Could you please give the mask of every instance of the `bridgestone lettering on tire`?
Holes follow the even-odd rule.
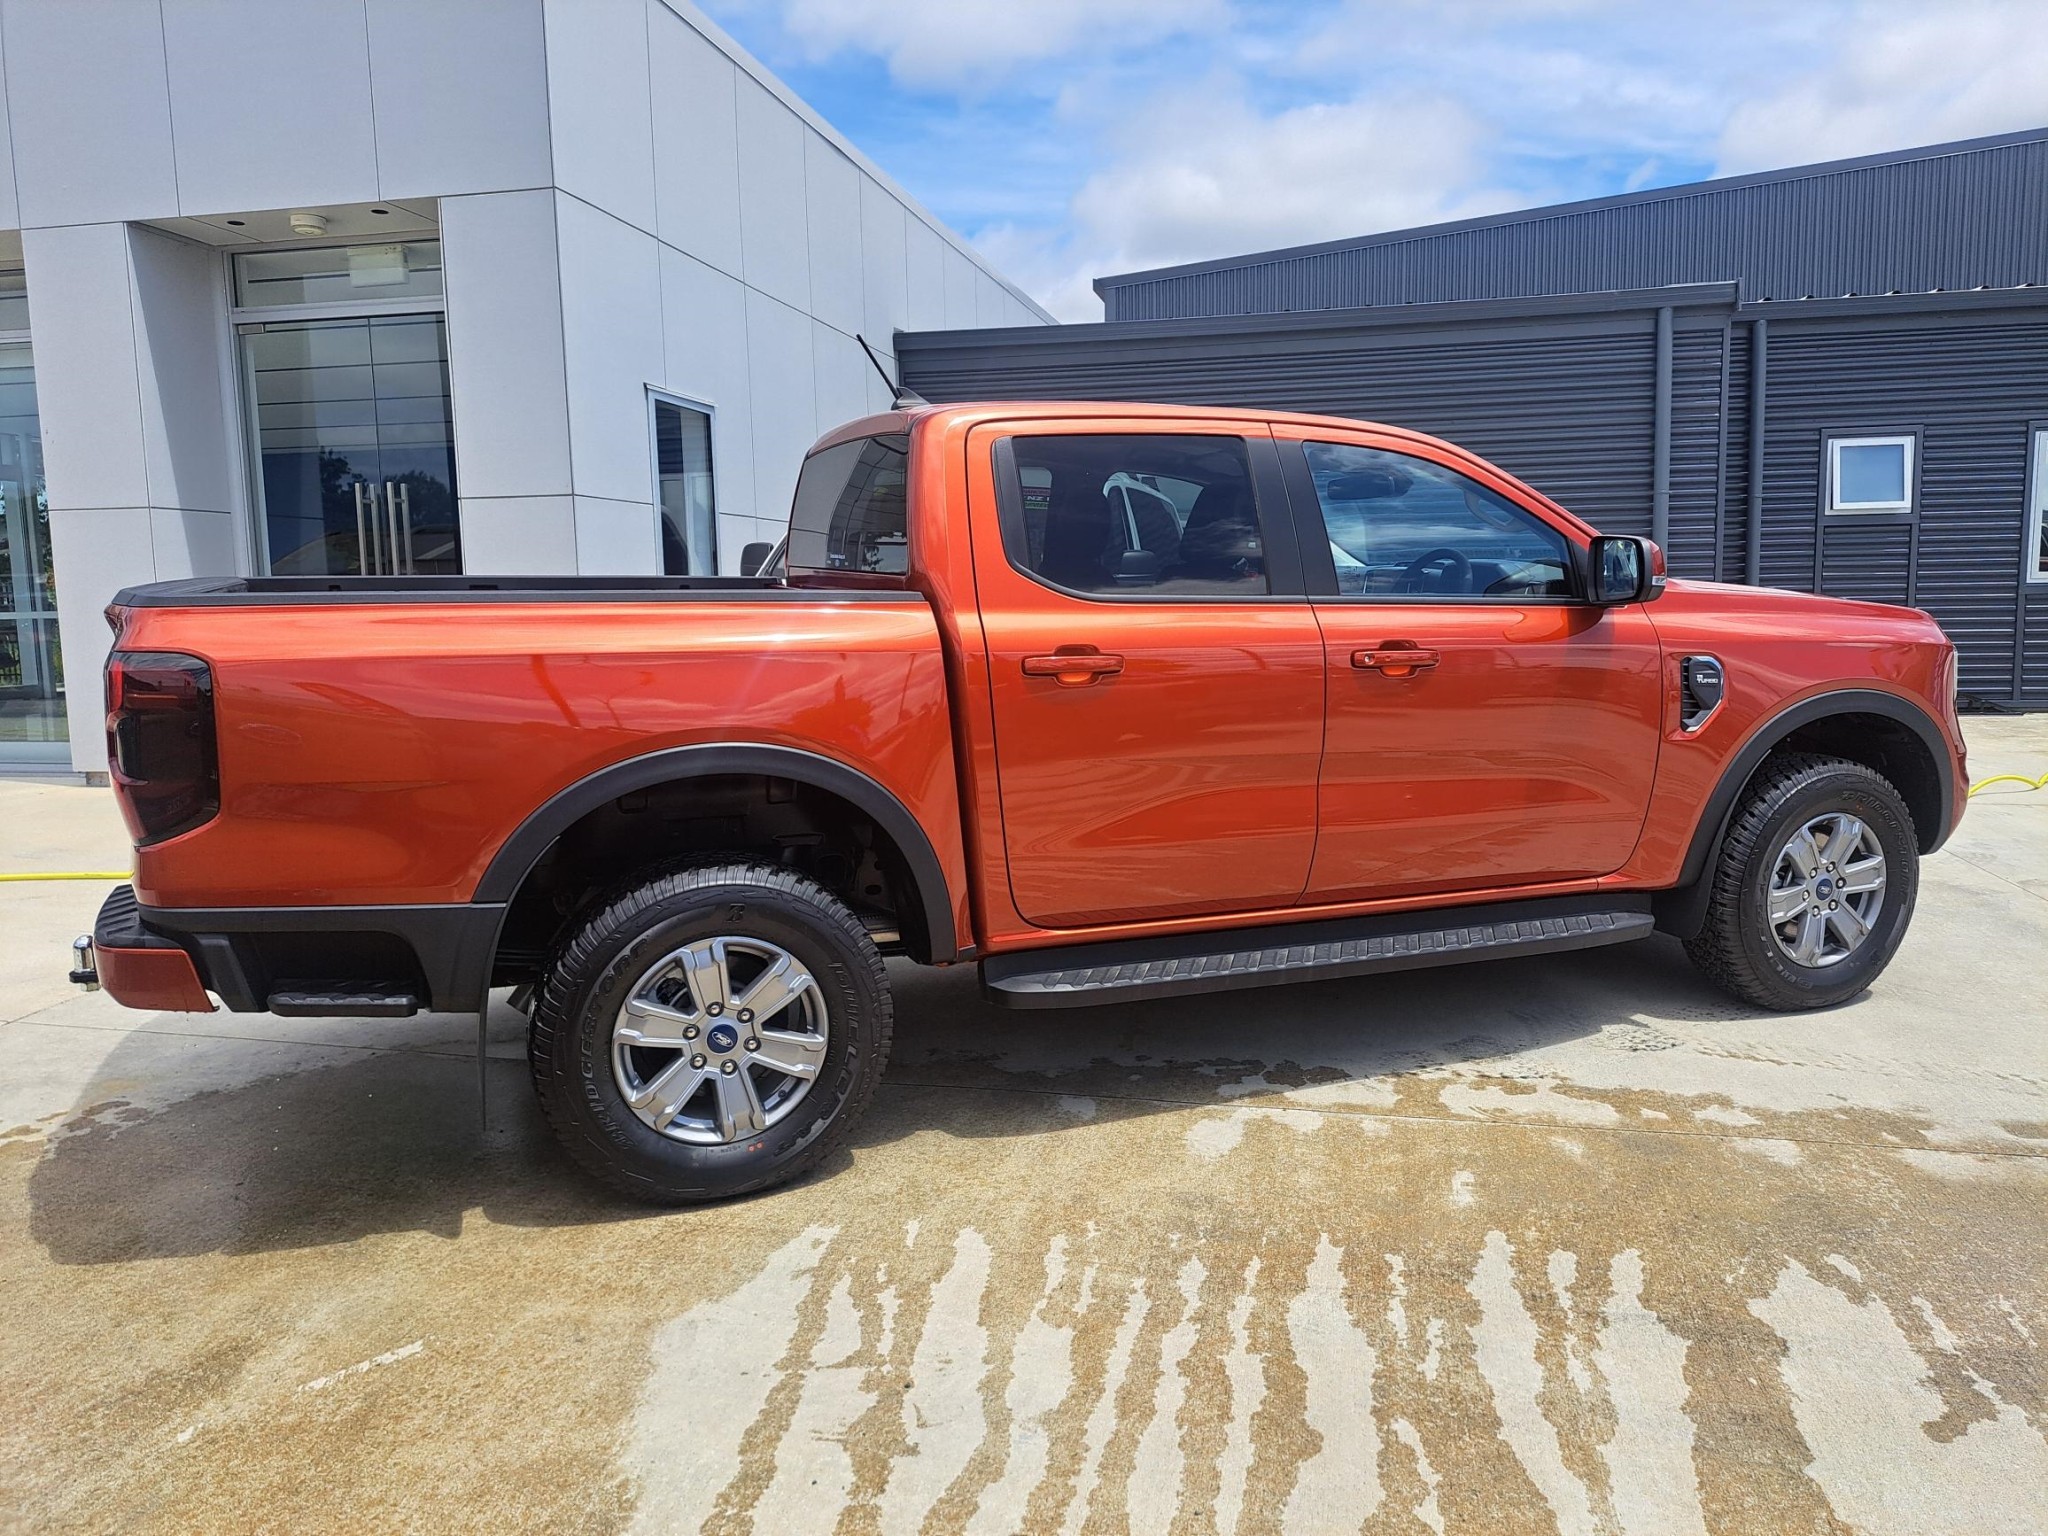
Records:
[[[1906,932],[1917,892],[1918,842],[1910,812],[1892,783],[1866,765],[1810,754],[1769,758],[1744,793],[1707,877],[1711,884],[1706,921],[1686,949],[1697,966],[1723,989],[1759,1007],[1788,1011],[1827,1007],[1860,994],[1883,972]]]
[[[875,1092],[890,1045],[894,1017],[881,958],[858,919],[824,887],[791,870],[746,861],[716,861],[668,869],[604,900],[553,956],[533,1014],[528,1056],[541,1107],[566,1150],[584,1169],[630,1196],[658,1203],[688,1203],[747,1193],[801,1177],[844,1145]]]

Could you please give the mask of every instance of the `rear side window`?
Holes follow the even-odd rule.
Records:
[[[1271,591],[1245,443],[1239,437],[1161,434],[1099,435],[1016,436],[1001,444],[996,463],[1006,555],[1014,566],[1052,586],[1089,596],[1261,596]]]
[[[802,465],[793,505],[786,561],[788,570],[842,573],[901,574],[908,569],[907,520],[908,435],[891,434],[846,441],[811,454]]]
[[[1566,540],[1557,530],[1483,485],[1447,467],[1416,457],[1352,444],[1304,443],[1341,594],[1456,599],[1572,596],[1571,565]]]

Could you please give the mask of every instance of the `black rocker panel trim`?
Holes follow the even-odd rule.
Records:
[[[929,960],[941,963],[957,959],[951,896],[942,866],[923,828],[898,798],[871,777],[833,759],[797,749],[769,745],[716,743],[666,749],[617,763],[559,791],[523,822],[498,850],[479,883],[474,900],[507,904],[555,839],[586,814],[623,795],[664,783],[711,776],[757,774],[792,780],[839,796],[869,815],[901,850],[917,889],[931,951]]]
[[[1677,885],[1658,894],[1657,913],[1659,929],[1686,938],[1699,931],[1711,885],[1705,878],[1711,859],[1723,840],[1741,793],[1767,756],[1789,735],[1804,726],[1836,716],[1874,715],[1893,720],[1911,729],[1930,753],[1941,785],[1936,825],[1918,828],[1922,855],[1939,850],[1953,829],[1954,764],[1948,744],[1935,722],[1916,703],[1879,690],[1851,689],[1822,694],[1785,709],[1760,724],[1723,772],[1697,823]]]
[[[1088,1006],[1341,977],[1589,948],[1649,936],[1653,926],[1648,895],[1600,894],[1456,907],[1020,952],[986,959],[981,966],[984,992],[999,1005],[1025,1009]]]

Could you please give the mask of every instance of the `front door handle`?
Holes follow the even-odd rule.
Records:
[[[1390,646],[1357,650],[1352,653],[1351,664],[1356,669],[1378,671],[1388,677],[1408,677],[1419,671],[1436,667],[1440,661],[1440,652],[1410,646]]]
[[[1027,677],[1052,677],[1061,686],[1071,687],[1091,685],[1100,677],[1120,673],[1124,667],[1124,659],[1121,655],[1107,654],[1089,651],[1030,656],[1022,659],[1022,670]]]

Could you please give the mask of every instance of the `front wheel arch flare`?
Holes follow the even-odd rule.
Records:
[[[1858,717],[1871,717],[1917,746],[1927,793],[1915,794],[1908,785],[1896,785],[1913,812],[1920,854],[1931,854],[1943,844],[1953,827],[1954,766],[1945,736],[1927,712],[1910,699],[1874,689],[1845,689],[1819,694],[1783,709],[1758,726],[1724,769],[1695,826],[1678,882],[1656,897],[1658,928],[1682,938],[1694,937],[1704,919],[1709,891],[1707,875],[1743,796],[1774,754],[1798,749],[1819,750],[1814,734],[1852,729]],[[1828,745],[1829,752],[1877,767],[1864,753],[1843,749],[1840,740]]]

